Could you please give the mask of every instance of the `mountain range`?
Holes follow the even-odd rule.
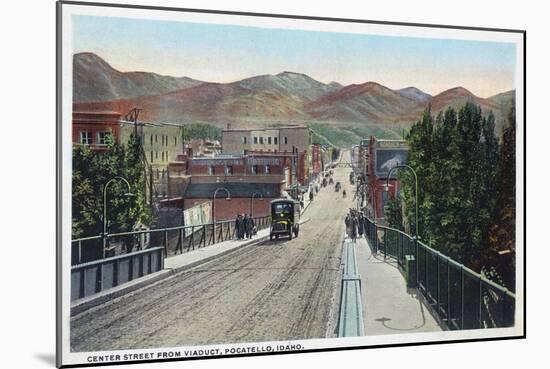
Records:
[[[104,60],[94,53],[75,53],[73,61],[73,99],[75,110],[113,110],[125,113],[134,107],[142,108],[142,119],[177,123],[202,122],[224,127],[229,123],[234,127],[254,127],[289,123],[320,124],[336,129],[358,128],[360,132],[354,134],[360,136],[365,134],[361,126],[393,130],[397,127],[406,127],[418,120],[427,105],[431,104],[432,112],[436,113],[450,106],[458,108],[468,101],[478,104],[486,114],[491,110],[495,114],[499,131],[515,97],[515,90],[507,91],[489,98],[478,97],[463,87],[456,87],[432,96],[413,86],[397,90],[391,89],[375,82],[369,82],[344,86],[336,82],[324,83],[316,80],[305,74],[285,71],[275,75],[260,75],[229,83],[217,83],[201,81],[185,77],[175,77],[146,72],[121,72],[113,68]]]

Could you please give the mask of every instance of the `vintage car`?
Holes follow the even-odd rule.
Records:
[[[277,239],[282,235],[287,236],[292,240],[293,236],[298,237],[299,231],[300,205],[297,201],[290,199],[279,199],[271,201],[271,211],[270,240]]]

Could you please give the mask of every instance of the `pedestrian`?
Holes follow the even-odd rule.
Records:
[[[247,218],[246,227],[248,235],[248,238],[252,238],[255,233],[255,223],[251,213],[249,214]]]
[[[358,230],[359,238],[361,238],[363,237],[364,229],[364,217],[362,213],[360,212],[359,211],[358,222]]]
[[[249,228],[249,215],[245,213],[243,222],[244,224],[244,238],[246,239],[250,238],[250,232],[248,231],[252,231]]]
[[[351,218],[350,225],[350,236],[354,243],[356,240],[357,236],[358,220],[356,216],[352,216]]]
[[[310,191],[309,194],[309,198],[310,202],[314,200],[313,199],[314,196],[312,191]]]
[[[238,214],[235,224],[235,233],[236,235],[238,240],[239,240],[243,239],[244,235],[244,219],[242,215],[240,214]]]
[[[346,226],[346,235],[349,235],[350,233],[350,226],[351,216],[349,212],[346,216],[344,221]]]

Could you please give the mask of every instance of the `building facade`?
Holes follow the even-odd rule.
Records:
[[[366,147],[368,152],[366,168],[368,188],[367,191],[367,212],[370,217],[383,224],[385,222],[384,215],[384,208],[388,200],[399,197],[400,185],[397,179],[398,171],[393,170],[389,179],[389,187],[385,188],[386,180],[391,169],[398,165],[406,164],[408,149],[407,141],[401,140],[381,140],[371,136],[368,145],[364,143],[359,146]]]
[[[95,150],[107,150],[107,137],[111,135],[118,144],[126,145],[133,134],[137,134],[141,139],[144,155],[147,181],[149,185],[146,192],[156,198],[166,197],[168,193],[167,180],[167,173],[168,163],[176,159],[177,155],[183,151],[183,127],[175,125],[158,123],[134,123],[123,120],[122,114],[117,112],[73,112],[72,136],[74,145],[86,145]]]

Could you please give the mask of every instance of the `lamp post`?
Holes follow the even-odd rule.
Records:
[[[216,189],[213,196],[212,211],[212,220],[214,224],[215,222],[215,202],[216,196],[218,191],[222,190],[227,192],[227,195],[226,200],[230,200],[230,192],[226,188],[222,187]]]
[[[415,171],[411,166],[404,164],[403,165],[399,165],[392,167],[388,173],[384,187],[384,189],[387,193],[389,190],[389,179],[393,170],[395,170],[401,168],[409,169],[413,174],[415,178],[415,237],[418,238],[418,182],[417,175]]]
[[[107,243],[107,219],[108,221],[107,212],[107,190],[109,185],[116,180],[122,180],[127,185],[128,191],[123,195],[127,197],[132,197],[136,196],[130,191],[130,184],[125,178],[120,176],[116,176],[108,181],[105,185],[103,192],[103,236],[102,234],[103,240],[103,258],[105,258],[106,247]]]
[[[259,195],[262,200],[263,200],[263,195],[260,193],[255,192],[252,196],[250,202],[250,216],[253,217],[253,201],[256,195]]]

